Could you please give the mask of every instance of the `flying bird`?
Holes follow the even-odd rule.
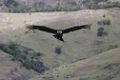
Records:
[[[91,24],[86,25],[76,26],[70,28],[64,29],[53,29],[45,26],[33,25],[29,25],[26,27],[30,30],[38,30],[48,32],[54,34],[53,36],[57,39],[61,41],[65,41],[63,39],[63,34],[64,34],[74,31],[81,29],[88,29],[86,28],[90,29]]]

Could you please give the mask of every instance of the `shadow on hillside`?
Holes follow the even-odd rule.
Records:
[[[16,61],[14,60],[20,61],[23,66],[27,69],[31,69],[39,73],[41,73],[46,72],[44,71],[48,69],[44,64],[41,58],[42,56],[43,55],[39,52],[36,52],[32,49],[25,47],[21,45],[19,45],[13,42],[9,42],[7,43],[0,43],[0,50],[1,50],[6,53],[8,53],[8,54],[13,56],[12,61]]]

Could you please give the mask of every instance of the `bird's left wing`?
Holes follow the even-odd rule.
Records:
[[[62,30],[63,33],[67,33],[81,29],[84,29],[89,28],[90,29],[91,24],[87,24],[89,25],[76,26]]]
[[[31,30],[39,30],[51,33],[55,33],[54,34],[58,31],[57,30],[50,28],[49,28],[45,26],[32,25],[28,25],[27,28]]]

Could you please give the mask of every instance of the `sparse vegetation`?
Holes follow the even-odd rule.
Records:
[[[95,42],[94,40],[94,45],[97,47],[94,51],[94,53],[99,54],[109,50],[114,49],[120,47],[116,44],[111,44],[108,40],[107,42],[104,40],[96,40]]]
[[[42,12],[47,11],[47,12],[56,11],[74,11],[84,9],[100,9],[107,8],[116,7],[120,7],[120,2],[108,2],[108,0],[87,0],[75,1],[77,0],[69,1],[70,0],[63,1],[59,0],[52,2],[54,3],[49,4],[48,5],[49,1],[48,2],[42,1],[35,1],[35,3],[32,1],[30,2],[27,0],[24,2],[19,2],[16,0],[2,0],[4,1],[0,1],[0,3],[1,7],[5,7],[2,9],[6,9],[3,11],[12,12],[18,13],[23,12],[35,12],[44,11]]]
[[[16,78],[12,78],[12,80],[28,80],[28,79],[25,75],[22,75],[18,76],[14,77]]]
[[[114,63],[110,64],[104,64],[104,66],[99,66],[101,67],[100,70],[104,70],[108,72],[107,76],[102,77],[102,80],[110,80],[114,78],[118,75],[120,74],[120,63]],[[101,77],[100,75],[99,78]],[[115,73],[112,73],[113,72]]]
[[[114,49],[120,47],[116,44],[112,44],[114,45],[109,45],[110,49]]]
[[[0,44],[0,49],[5,52],[13,56],[13,60],[12,58],[13,61],[16,60],[21,62],[24,67],[28,69],[32,69],[37,72],[42,73],[49,68],[45,67],[41,59],[40,60],[40,55],[42,54],[36,52],[33,50],[32,49],[21,46],[12,42],[10,42],[6,44]],[[37,58],[38,56],[39,58]]]

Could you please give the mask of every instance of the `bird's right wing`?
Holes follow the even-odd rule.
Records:
[[[33,25],[28,25],[27,28],[31,30],[39,30],[51,33],[55,33],[53,34],[57,33],[57,30],[50,28],[49,28],[45,26]]]

